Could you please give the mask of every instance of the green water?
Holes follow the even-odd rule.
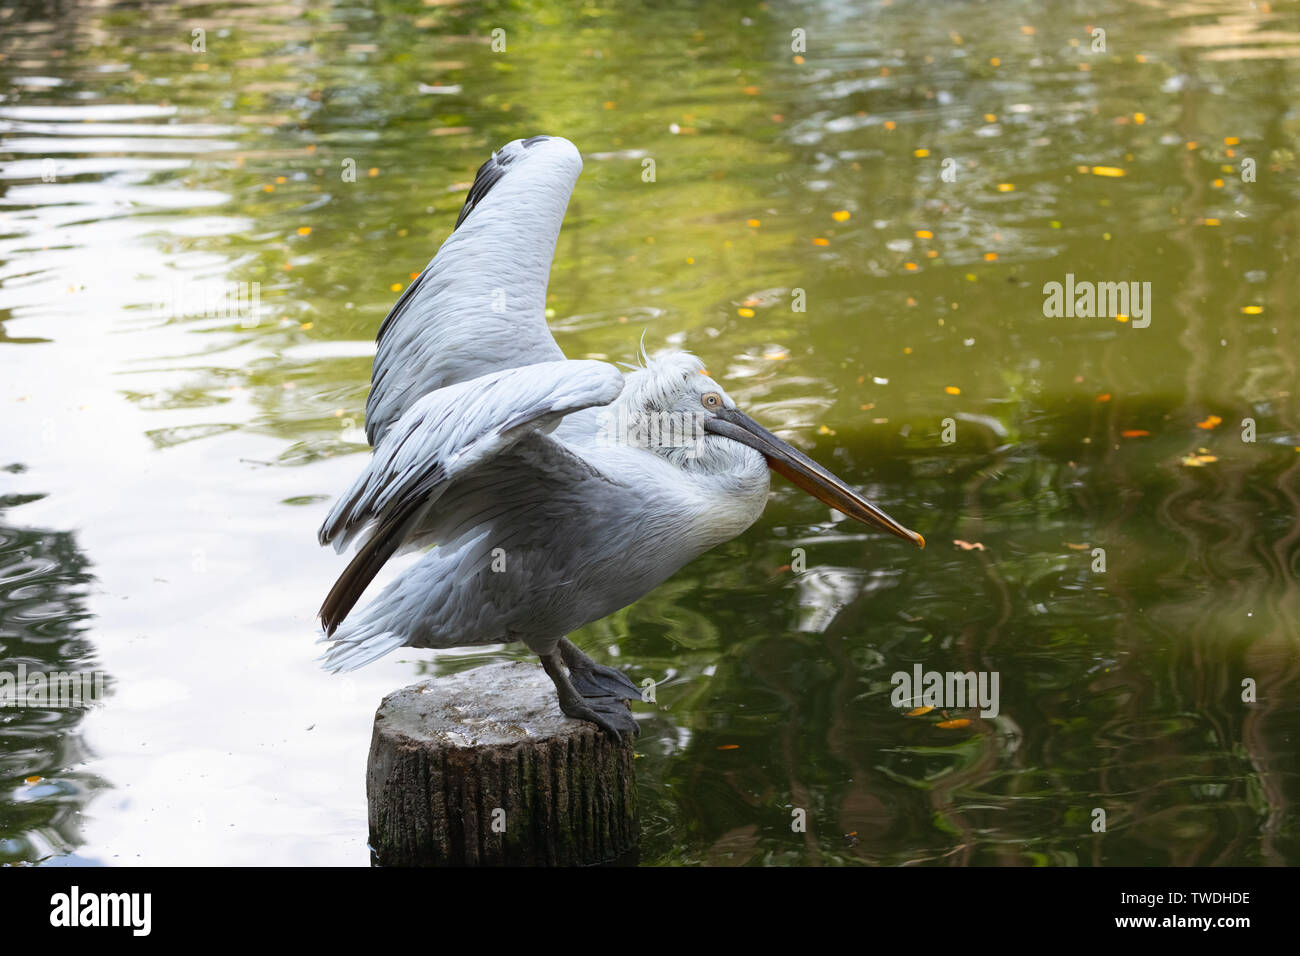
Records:
[[[322,512],[365,461],[361,427],[374,334],[388,308],[449,232],[474,171],[495,145],[540,131],[569,137],[586,157],[550,280],[551,328],[568,356],[631,360],[639,344],[694,350],[738,402],[928,538],[923,552],[841,522],[780,479],[762,521],[627,609],[574,635],[593,656],[663,682],[638,741],[644,864],[1294,864],[1299,862],[1300,468],[1297,169],[1300,3],[463,4],[377,1],[370,4],[10,4],[0,23],[0,663],[106,671],[111,696],[91,710],[0,710],[0,862],[366,864],[364,765],[373,710],[384,693],[426,674],[522,652],[402,652],[346,678],[318,671],[312,614],[343,563],[314,544]],[[999,715],[957,707],[911,716],[890,703],[892,673],[923,669],[999,674]],[[1044,283],[1078,281],[1151,283],[1144,318],[1046,316]],[[256,324],[193,307],[194,289],[257,282],[263,314]]]

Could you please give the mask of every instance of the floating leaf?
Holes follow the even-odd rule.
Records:
[[[959,718],[939,722],[935,725],[941,729],[960,729],[970,726],[971,720],[964,718]]]
[[[934,710],[934,706],[920,706],[910,711],[905,715],[909,717],[925,715]]]
[[[985,546],[979,542],[970,542],[960,539],[954,539],[953,544],[966,551],[977,550],[982,551],[986,550]]]

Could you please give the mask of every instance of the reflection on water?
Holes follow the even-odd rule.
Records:
[[[859,533],[780,481],[764,520],[637,603],[576,635],[591,652],[663,682],[640,741],[645,863],[1296,864],[1300,428],[1295,401],[1300,329],[1293,319],[1300,11],[1287,4],[1112,2],[1044,11],[1011,1],[948,6],[940,18],[907,3],[492,4],[340,3],[140,7],[114,3],[11,5],[0,16],[0,441],[31,468],[9,504],[8,529],[2,555],[41,566],[49,596],[0,597],[0,619],[60,639],[59,660],[102,654],[120,692],[84,723],[96,757],[67,752],[81,737],[50,725],[38,746],[7,733],[0,747],[4,859],[34,861],[79,845],[69,822],[99,778],[112,783],[90,805],[83,853],[122,862],[366,862],[361,764],[379,695],[416,677],[522,651],[408,653],[341,680],[315,671],[312,616],[339,563],[313,546],[321,511],[357,468],[373,335],[383,314],[449,231],[473,172],[493,146],[544,130],[574,139],[587,163],[562,233],[549,294],[557,340],[570,356],[629,360],[639,340],[694,349],[746,410],[789,436],[931,542],[923,552]],[[891,675],[919,664],[931,671],[998,671],[1001,713],[983,719],[971,708],[906,716],[890,704]],[[1046,317],[1042,288],[1065,279],[1151,283],[1151,323]],[[258,314],[207,304],[240,287],[258,290]],[[96,567],[96,592],[80,593],[70,534]],[[22,783],[32,773],[60,781],[58,796]]]
[[[57,706],[36,706],[6,694],[15,705],[0,707],[0,864],[40,861],[76,850],[82,841],[79,819],[93,792],[105,784],[82,768],[89,756],[79,729],[86,711],[46,699],[40,702]],[[0,674],[9,675],[14,685],[27,685],[29,675],[87,671],[96,663],[92,644],[84,635],[86,613],[83,600],[90,577],[88,563],[70,532],[18,527],[0,521]],[[0,508],[11,509],[41,495],[0,497]],[[21,474],[22,466],[10,465],[5,471]]]

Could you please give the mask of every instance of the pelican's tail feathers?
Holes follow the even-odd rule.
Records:
[[[406,640],[401,636],[390,632],[376,633],[364,627],[340,634],[331,646],[319,659],[323,668],[332,673],[355,670],[372,662],[404,645]]]

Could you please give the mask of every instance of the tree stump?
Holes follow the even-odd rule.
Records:
[[[613,861],[637,847],[639,829],[632,743],[618,743],[591,724],[562,715],[553,684],[539,665],[509,662],[489,665],[411,685],[386,696],[376,714],[367,770],[367,790],[370,844],[379,865],[585,865]]]

